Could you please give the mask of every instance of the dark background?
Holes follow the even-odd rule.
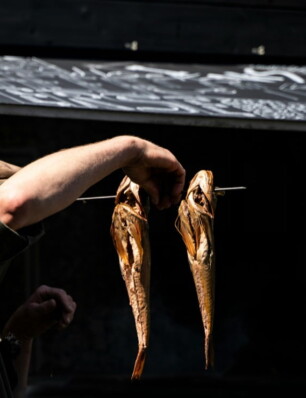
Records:
[[[169,60],[196,61],[203,60],[203,62],[230,59],[240,62],[242,57],[251,59],[289,61],[294,58],[296,62],[302,62],[305,58],[305,31],[306,11],[305,2],[301,0],[181,0],[142,1],[114,0],[110,1],[92,0],[2,0],[0,6],[0,45],[5,53],[30,55],[87,57],[102,58],[108,57],[125,59],[130,58]]]
[[[14,118],[2,118],[2,157],[21,164],[56,149],[102,139],[124,132],[151,139],[175,152],[187,169],[187,182],[200,169],[212,169],[218,186],[246,185],[248,190],[229,193],[218,199],[215,223],[216,258],[216,317],[215,329],[216,369],[207,373],[214,375],[284,380],[303,376],[305,369],[305,263],[304,244],[305,240],[304,133],[256,131],[243,131],[161,126],[111,124],[50,119]],[[21,258],[15,260],[1,290],[1,300],[6,303],[7,312],[12,311],[18,300],[27,295],[29,290],[42,283],[65,288],[75,299],[79,306],[73,324],[63,333],[49,332],[36,342],[33,363],[33,374],[58,377],[64,374],[93,373],[128,376],[132,369],[137,349],[136,333],[116,254],[109,233],[113,200],[83,203],[78,202],[46,221],[46,237]],[[174,227],[177,209],[173,208],[162,212],[152,208],[149,217],[152,248],[152,321],[151,337],[144,377],[162,377],[204,374],[203,331],[197,301],[184,246]],[[121,172],[116,172],[91,190],[89,194],[113,194],[122,177]]]
[[[216,185],[223,186],[245,185],[247,190],[228,193],[218,200],[215,223],[216,261],[216,304],[214,338],[216,361],[215,370],[204,371],[203,329],[196,296],[184,246],[174,227],[177,207],[160,212],[152,207],[149,218],[152,249],[151,320],[151,337],[143,379],[149,383],[153,380],[168,380],[175,386],[187,378],[203,388],[202,382],[220,381],[209,390],[220,392],[220,383],[231,380],[226,392],[237,391],[238,396],[256,391],[256,387],[276,385],[281,388],[305,385],[305,147],[306,137],[304,131],[265,130],[225,128],[141,124],[0,115],[1,159],[23,166],[40,156],[62,148],[107,138],[119,134],[135,134],[171,149],[187,169],[187,184],[199,169],[213,170]],[[305,34],[305,8],[302,1],[162,1],[158,2],[100,1],[15,1],[0,4],[0,42],[2,54],[49,56],[61,58],[73,56],[103,59],[139,59],[180,62],[216,62],[237,61],[289,63],[304,62]],[[31,384],[47,382],[50,387],[70,377],[79,390],[106,388],[99,384],[100,379],[111,378],[111,390],[130,377],[137,351],[137,342],[134,322],[109,231],[114,204],[112,200],[79,202],[45,221],[46,234],[40,242],[14,261],[1,288],[2,321],[41,283],[64,288],[73,296],[79,306],[73,324],[64,332],[51,331],[35,341],[31,373]],[[119,170],[91,189],[88,194],[114,194],[123,175]],[[128,50],[124,44],[138,41],[138,51]],[[255,50],[264,45],[264,52],[261,56]]]

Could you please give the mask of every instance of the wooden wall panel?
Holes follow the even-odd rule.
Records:
[[[154,56],[168,57],[178,53],[186,58],[193,56],[247,56],[264,58],[269,57],[294,57],[303,58],[306,41],[304,30],[306,19],[306,8],[301,1],[267,1],[261,0],[248,2],[244,1],[178,1],[174,2],[166,1],[151,2],[135,1],[99,1],[89,0],[85,2],[80,0],[26,1],[15,0],[11,2],[0,2],[0,44],[2,53],[17,52],[33,53],[44,50],[53,55],[67,56],[67,51],[73,51],[83,56],[82,51],[91,51],[95,57],[105,57],[109,51],[123,57]]]

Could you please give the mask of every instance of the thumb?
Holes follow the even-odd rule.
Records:
[[[152,202],[156,207],[159,203],[160,199],[159,190],[155,182],[150,180],[150,181],[145,182],[142,186],[143,188],[147,193],[149,195]]]
[[[52,299],[47,300],[40,303],[38,307],[39,310],[41,314],[48,315],[50,314],[56,309],[57,305],[56,300],[52,298]]]

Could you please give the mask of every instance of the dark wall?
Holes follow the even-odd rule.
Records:
[[[167,147],[175,153],[187,170],[187,183],[199,169],[212,169],[217,186],[246,185],[246,191],[228,193],[218,201],[215,225],[216,257],[216,306],[214,339],[216,354],[216,368],[207,374],[246,378],[283,380],[303,378],[305,373],[305,186],[304,182],[306,137],[304,132],[266,131],[102,122],[0,116],[0,158],[22,166],[42,155],[62,148],[107,138],[122,133],[135,134]],[[264,62],[279,61],[304,62],[306,6],[301,0],[173,1],[155,1],[3,0],[0,4],[0,54],[44,55],[61,58],[107,58],[165,60],[190,62],[226,60]],[[73,324],[63,332],[50,331],[35,342],[31,373],[32,379],[44,377],[55,380],[66,374],[89,374],[130,376],[137,351],[136,331],[117,257],[109,233],[114,202],[106,200],[75,204],[45,221],[46,234],[40,242],[14,261],[0,290],[1,322],[41,283],[66,289],[79,304]],[[150,232],[152,248],[151,336],[144,377],[159,376],[204,375],[203,330],[198,305],[184,246],[174,227],[177,207],[161,212],[152,208],[150,214]],[[119,170],[91,189],[88,194],[114,194],[123,175]]]
[[[216,186],[246,185],[246,191],[228,193],[218,200],[215,224],[216,258],[216,300],[215,331],[216,368],[212,374],[241,376],[286,378],[302,376],[305,371],[305,216],[304,151],[306,138],[304,133],[235,130],[141,125],[10,117],[1,117],[1,159],[23,164],[53,150],[106,138],[116,134],[127,133],[139,135],[167,147],[175,153],[187,170],[187,183],[199,169],[211,169],[214,173]],[[77,202],[59,214],[51,217],[46,222],[46,235],[30,252],[14,261],[0,293],[8,314],[39,284],[44,283],[66,289],[79,304],[73,325],[63,332],[50,331],[36,342],[33,360],[32,376],[58,377],[64,374],[94,372],[105,375],[130,375],[137,351],[136,332],[117,258],[109,233],[113,202],[105,200],[85,204]],[[184,246],[174,227],[177,208],[160,212],[152,208],[150,214],[150,229],[152,248],[151,339],[144,373],[145,377],[158,376],[204,374],[203,330],[197,301]],[[121,172],[116,172],[94,187],[89,193],[114,194],[122,177]]]
[[[15,0],[0,2],[0,50],[2,54],[13,54],[63,56],[106,58],[105,57],[165,59],[182,58],[186,61],[194,60],[223,59],[247,57],[256,61],[265,62],[274,59],[294,58],[298,61],[304,61],[306,8],[303,1],[276,0],[198,1],[136,1],[56,0],[50,1]]]

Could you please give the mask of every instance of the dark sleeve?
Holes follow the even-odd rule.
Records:
[[[43,224],[39,223],[28,227],[23,228],[17,231],[12,230],[6,225],[0,222],[0,282],[3,277],[3,275],[6,271],[9,261],[35,242],[44,234]]]
[[[18,376],[9,353],[9,352],[2,348],[0,343],[0,372],[2,388],[0,388],[1,395],[0,393],[0,398],[9,398],[13,397],[12,390],[14,390],[18,383]]]

